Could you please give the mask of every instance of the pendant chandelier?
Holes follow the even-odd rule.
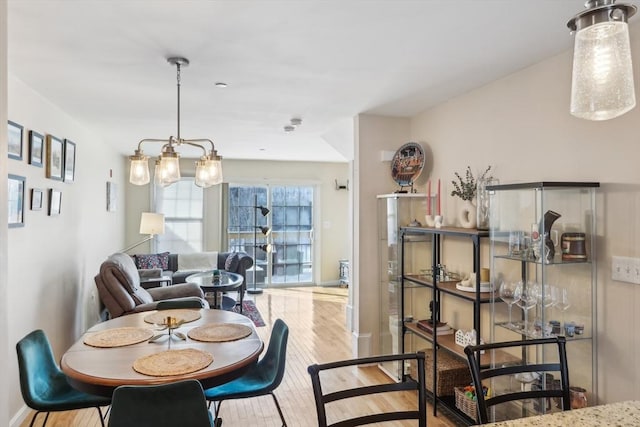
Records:
[[[212,139],[182,139],[180,132],[180,103],[181,67],[190,64],[186,58],[178,57],[171,57],[166,60],[172,65],[175,65],[177,70],[177,137],[171,136],[167,139],[142,139],[138,144],[133,156],[130,156],[130,182],[135,185],[144,185],[150,183],[150,178],[148,162],[149,157],[143,154],[142,144],[148,142],[157,142],[163,144],[161,153],[155,163],[155,169],[154,182],[158,185],[165,187],[181,179],[179,160],[180,156],[175,148],[185,145],[197,147],[203,150],[203,155],[196,161],[195,180],[196,185],[205,188],[222,183],[223,179],[221,156],[217,154]],[[210,150],[206,150],[208,144],[210,144]]]
[[[615,0],[588,0],[585,4],[586,9],[572,18],[567,24],[570,30],[575,33],[575,40],[570,111],[573,116],[589,120],[608,120],[619,116],[633,109],[636,104],[629,35],[627,19],[635,14],[637,7],[627,4],[615,4]]]

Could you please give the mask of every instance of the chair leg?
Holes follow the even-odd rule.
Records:
[[[34,424],[37,416],[42,412],[40,411],[36,411],[32,418],[31,423],[30,421],[29,427],[33,427]],[[43,427],[46,425],[48,418],[49,414],[47,411],[44,422],[42,426]]]
[[[222,400],[220,400],[216,406],[214,403],[215,413],[214,418],[217,419],[219,418],[219,413],[220,407],[222,403]]]
[[[276,397],[274,393],[272,392],[270,392],[270,394],[273,398],[274,402],[276,406],[282,422],[283,423],[282,427],[287,427],[287,425],[283,415],[283,413]]]
[[[105,427],[103,414],[102,413],[100,407],[96,406],[96,408],[99,414],[101,425],[103,427]]]

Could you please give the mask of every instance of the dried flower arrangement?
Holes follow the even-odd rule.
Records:
[[[467,166],[464,180],[459,173],[455,172],[455,176],[457,177],[458,181],[453,180],[452,183],[455,189],[451,192],[451,196],[455,196],[459,197],[463,200],[470,201],[476,196],[476,186],[477,182],[469,166]],[[489,179],[492,177],[486,174],[491,170],[491,166],[488,166],[486,170],[480,175],[478,179]]]

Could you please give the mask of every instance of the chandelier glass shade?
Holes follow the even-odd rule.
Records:
[[[148,162],[149,157],[143,154],[142,143],[154,142],[163,144],[161,152],[155,163],[154,184],[165,187],[181,180],[180,165],[180,154],[176,151],[177,147],[188,145],[199,148],[203,151],[203,155],[196,161],[195,184],[201,187],[205,188],[222,183],[223,179],[222,168],[222,158],[217,152],[213,142],[209,139],[184,139],[180,137],[180,73],[181,67],[190,64],[186,58],[172,57],[166,60],[177,67],[177,137],[171,136],[167,139],[143,139],[138,143],[138,147],[130,158],[130,183],[137,185],[144,185],[150,182]],[[206,149],[209,144],[211,149]]]
[[[567,25],[575,35],[570,112],[573,116],[589,120],[608,120],[619,116],[633,109],[636,104],[628,26],[627,19],[636,13],[636,6],[624,4],[615,4],[615,0],[588,0],[585,5],[586,9],[570,20]]]

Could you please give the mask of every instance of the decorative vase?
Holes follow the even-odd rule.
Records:
[[[476,227],[481,230],[489,230],[489,193],[486,188],[488,185],[496,185],[500,182],[496,179],[490,178],[484,178],[486,179],[479,178],[477,182],[476,193],[477,205],[476,203],[477,215],[477,223]]]
[[[475,228],[477,223],[477,214],[476,207],[472,201],[464,200],[461,208],[458,213],[458,219],[460,223],[463,228]]]

